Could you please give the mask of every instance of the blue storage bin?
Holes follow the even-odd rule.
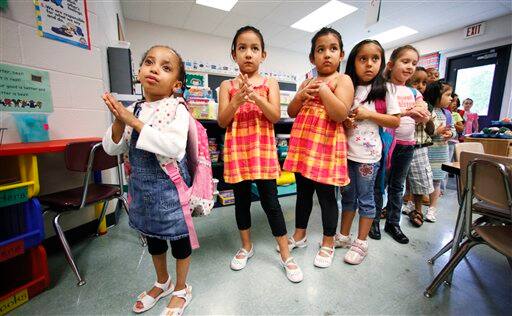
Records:
[[[48,128],[49,130],[47,114],[41,113],[11,113],[14,117],[20,138],[22,142],[40,142],[49,140],[49,135]]]
[[[0,240],[0,262],[18,255],[25,252],[26,249],[32,248],[40,244],[44,238],[44,223],[41,206],[36,197],[22,204],[22,208],[18,205],[8,206],[0,209],[0,221],[2,221],[9,217],[10,224],[6,227],[2,227],[2,228],[10,231],[2,235],[6,236],[10,236],[8,239]],[[18,223],[15,221],[21,221]]]

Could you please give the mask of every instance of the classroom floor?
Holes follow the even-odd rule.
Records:
[[[300,284],[290,284],[278,262],[278,257],[266,218],[259,203],[253,203],[252,219],[255,254],[243,271],[234,272],[229,267],[229,263],[240,244],[234,216],[234,207],[217,208],[209,217],[195,219],[201,248],[193,253],[189,282],[193,287],[193,299],[185,313],[189,315],[269,315],[398,314],[509,314],[512,303],[512,274],[506,258],[485,246],[475,247],[456,269],[451,288],[441,285],[435,297],[428,299],[423,296],[423,291],[447,260],[447,254],[440,258],[433,267],[425,262],[451,238],[456,214],[456,191],[448,191],[442,200],[437,224],[425,223],[420,229],[412,227],[406,219],[402,218],[402,228],[411,241],[408,245],[397,244],[385,232],[381,241],[370,240],[368,256],[360,266],[351,266],[342,262],[346,249],[337,249],[331,268],[320,269],[313,266],[313,261],[321,235],[321,221],[318,203],[315,199],[309,230],[309,246],[292,252],[306,276]],[[61,252],[49,257],[51,288],[13,311],[11,315],[59,315],[63,314],[86,315],[129,315],[138,294],[150,288],[155,279],[151,259],[146,249],[139,246],[136,233],[127,227],[127,216],[123,214],[119,225],[110,229],[106,236],[85,240],[72,247],[76,260],[88,284],[76,288],[76,280]],[[295,195],[280,199],[289,232],[293,234]],[[163,298],[147,315],[158,315],[169,301]],[[174,259],[169,260],[170,271],[174,271]]]

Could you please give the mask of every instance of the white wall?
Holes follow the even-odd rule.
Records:
[[[30,0],[8,1],[8,10],[0,12],[0,62],[48,71],[50,75],[51,88],[54,112],[49,115],[50,139],[102,136],[110,122],[110,115],[100,98],[101,94],[109,88],[106,52],[106,47],[117,42],[117,29],[116,12],[122,17],[122,11],[118,0],[88,0],[88,10],[92,48],[88,50],[45,38],[36,35],[34,3]],[[64,188],[81,185],[81,177],[66,171],[62,154],[47,154],[38,156],[42,194],[60,190]],[[4,137],[4,143],[20,142],[12,117],[8,113],[0,112],[0,126],[9,128]],[[85,211],[64,218],[63,226],[68,229],[94,219],[94,211],[90,208]],[[53,230],[47,217],[46,236],[53,236]]]
[[[441,77],[445,77],[446,63],[448,58],[472,52],[491,48],[504,45],[512,44],[512,15],[507,15],[487,21],[484,35],[471,38],[464,39],[463,28],[423,40],[411,44],[418,49],[421,55],[439,51],[441,56],[439,68]],[[509,63],[508,72],[505,87],[500,118],[512,115],[512,53]],[[386,50],[386,58],[388,59],[393,49]]]
[[[184,60],[195,60],[213,63],[218,63],[226,65],[230,64],[235,65],[234,61],[231,59],[230,50],[232,39],[169,27],[152,24],[144,22],[126,19],[126,38],[131,44],[131,49],[134,66],[137,69],[143,54],[148,48],[156,44],[162,44],[171,46],[181,55]],[[307,54],[303,54],[279,48],[271,47],[266,47],[267,54],[267,58],[261,66],[261,70],[280,72],[295,74],[302,78],[311,68]]]

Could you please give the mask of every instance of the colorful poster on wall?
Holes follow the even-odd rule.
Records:
[[[202,74],[196,74],[186,73],[186,85],[187,87],[196,86],[202,87],[205,86],[206,80],[206,75]]]
[[[49,73],[45,71],[16,66],[5,64],[0,64],[0,111],[19,112],[53,112],[52,100],[49,77]]]
[[[86,0],[34,0],[35,5],[37,30],[38,35],[44,37],[63,42],[83,48],[90,49],[90,38]]]
[[[439,70],[439,64],[440,56],[439,52],[429,54],[420,56],[418,63],[418,66],[421,66],[425,68],[425,69],[432,68]]]

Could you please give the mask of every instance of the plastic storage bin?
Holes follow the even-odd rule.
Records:
[[[41,244],[38,247],[31,249],[25,254],[4,262],[0,262],[0,297],[0,316],[4,315],[23,304],[27,302],[35,296],[49,287],[50,281],[46,252]]]
[[[8,207],[0,208],[0,262],[10,259],[26,252],[26,249],[34,247],[40,244],[44,238],[44,224],[41,207],[39,201],[34,198],[22,204],[13,205]]]
[[[22,142],[35,142],[48,141],[49,139],[47,114],[39,113],[11,113],[14,117],[20,138]]]

